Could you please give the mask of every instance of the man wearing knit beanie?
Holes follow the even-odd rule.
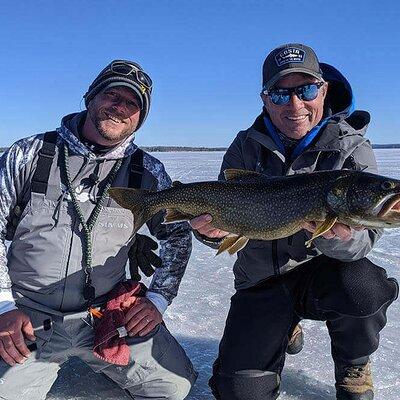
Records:
[[[137,63],[123,60],[114,60],[102,70],[90,86],[84,97],[88,113],[83,130],[89,137],[86,139],[90,139],[99,134],[102,138],[100,140],[104,145],[117,143],[129,136],[140,128],[147,116],[150,108],[151,95],[152,89],[152,82],[150,78]]]
[[[0,157],[1,208],[0,213],[1,238],[12,241],[6,256],[6,245],[0,245],[0,375],[7,384],[0,386],[0,399],[44,399],[56,379],[59,366],[71,356],[77,356],[94,371],[103,373],[136,399],[159,399],[184,400],[198,376],[185,352],[163,324],[163,314],[176,295],[191,252],[191,233],[188,223],[163,224],[163,213],[156,215],[147,224],[151,234],[160,240],[160,257],[153,253],[158,244],[149,237],[137,234],[132,237],[133,219],[131,212],[119,207],[108,195],[109,187],[128,187],[147,190],[162,190],[171,186],[172,182],[161,162],[137,147],[134,141],[134,134],[144,122],[149,112],[153,81],[136,62],[116,59],[104,68],[89,87],[84,97],[87,110],[65,116],[57,130],[21,139]],[[134,296],[111,310],[109,305],[119,301],[112,294],[121,292],[125,286],[140,288]],[[148,276],[154,274],[149,288],[138,284],[141,278],[139,269]],[[131,282],[126,282],[126,266],[129,260]]]
[[[136,130],[138,130],[143,123],[147,116],[150,108],[151,95],[152,89],[152,81],[148,75],[143,70],[139,64],[123,60],[113,60],[108,66],[103,69],[90,86],[87,92],[84,96],[86,108],[92,100],[99,92],[105,91],[106,89],[118,87],[125,87],[131,89],[140,107],[140,115]]]

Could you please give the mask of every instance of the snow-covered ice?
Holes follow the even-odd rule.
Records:
[[[228,311],[229,299],[233,292],[232,266],[235,258],[224,254],[214,259],[215,251],[194,240],[193,252],[177,298],[167,312],[165,318],[168,327],[183,345],[200,374],[198,380],[188,400],[213,400],[207,385],[213,361],[217,353],[218,343],[223,331],[225,318]],[[333,381],[333,364],[330,357],[329,337],[323,322],[303,321],[305,333],[305,345],[303,351],[295,356],[288,356],[282,379],[283,385],[280,400],[335,400]],[[380,349],[373,355],[374,378],[377,400],[396,400],[400,398],[400,352],[399,347],[400,309],[398,300],[388,310],[388,323],[382,332]],[[48,396],[51,400],[72,399],[93,400],[104,399],[113,400],[130,398],[114,384],[95,374],[77,359],[72,359],[62,367],[59,377]],[[219,152],[154,153],[164,163],[172,179],[186,182],[216,179],[223,153]],[[400,229],[387,231],[370,255],[371,260],[387,269],[388,275],[400,279]],[[400,179],[400,150],[378,149],[376,153],[381,174]]]

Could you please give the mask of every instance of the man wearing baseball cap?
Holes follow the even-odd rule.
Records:
[[[134,137],[149,113],[153,85],[149,76],[137,63],[125,60],[114,60],[103,69],[90,86],[84,97],[87,110],[65,116],[57,130],[21,139],[10,147],[0,158],[1,205],[0,210],[1,237],[0,254],[0,375],[4,384],[0,386],[0,399],[44,399],[56,379],[60,365],[76,355],[94,371],[105,375],[136,399],[161,399],[180,400],[186,397],[197,376],[185,352],[163,324],[163,313],[176,295],[191,252],[191,233],[188,223],[164,225],[162,212],[148,222],[149,232],[161,241],[160,258],[153,252],[158,246],[150,237],[139,235],[132,237],[133,225],[132,214],[118,206],[108,195],[108,189],[113,186],[160,190],[171,186],[171,181],[161,162],[134,145]],[[149,289],[140,283],[139,267],[148,276],[154,273]],[[125,270],[129,258],[131,280],[127,281]],[[11,242],[7,253],[5,244],[6,238]]]
[[[336,398],[340,400],[372,400],[374,395],[370,356],[378,348],[380,331],[386,323],[386,310],[399,293],[396,280],[387,277],[385,271],[368,260],[366,256],[382,233],[378,229],[359,230],[337,223],[332,226],[308,248],[305,244],[318,224],[312,221],[304,224],[304,229],[291,237],[270,241],[251,240],[238,254],[234,267],[236,293],[232,297],[230,309],[210,384],[216,399],[268,400],[279,398],[280,381],[286,353],[295,354],[302,350],[303,334],[298,321],[305,319],[326,321],[331,341],[332,356],[335,364]],[[370,143],[364,136],[370,117],[366,111],[354,111],[353,97],[350,85],[340,72],[328,64],[320,63],[313,49],[302,44],[294,43],[278,47],[269,54],[264,62],[261,95],[263,110],[251,127],[239,133],[225,154],[219,179],[224,179],[223,171],[230,168],[246,169],[271,177],[297,174],[323,170],[353,169],[377,172],[376,162]],[[214,228],[210,216],[204,215],[190,221],[197,237],[209,246],[216,246],[227,233]]]

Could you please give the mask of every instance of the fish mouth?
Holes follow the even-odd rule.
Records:
[[[395,194],[386,201],[383,205],[381,209],[378,214],[378,218],[383,218],[388,217],[400,220],[400,194]]]

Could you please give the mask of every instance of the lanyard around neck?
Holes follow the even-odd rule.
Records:
[[[84,271],[86,276],[84,289],[83,292],[84,299],[88,301],[88,307],[93,302],[96,296],[94,287],[91,280],[92,260],[92,248],[93,246],[91,234],[100,214],[100,212],[104,204],[108,190],[111,186],[116,176],[118,171],[122,164],[122,159],[118,159],[113,166],[105,181],[105,185],[96,204],[86,223],[84,215],[76,197],[75,190],[72,188],[71,177],[69,166],[69,150],[67,144],[64,142],[62,160],[66,178],[67,190],[71,197],[73,206],[83,229],[84,234],[82,239],[83,251]]]

